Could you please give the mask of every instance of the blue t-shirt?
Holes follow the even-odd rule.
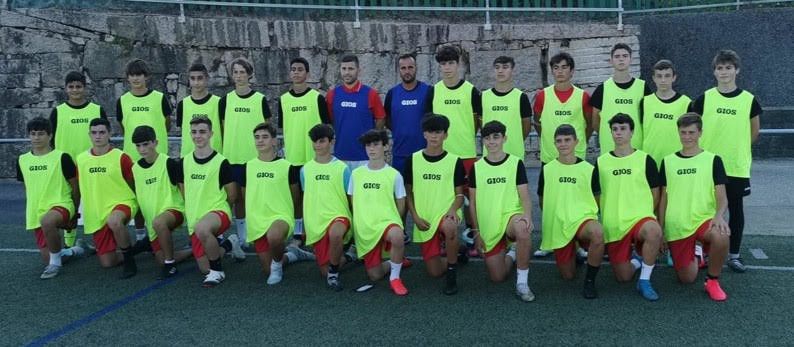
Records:
[[[421,125],[422,120],[425,114],[425,103],[427,99],[428,85],[420,81],[413,90],[406,90],[401,83],[397,85],[388,91],[384,105],[387,116],[390,121],[390,127],[392,132],[393,142],[393,155],[398,156],[408,156],[426,146],[426,142],[423,136]]]

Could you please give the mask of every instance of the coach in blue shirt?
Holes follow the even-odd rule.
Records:
[[[426,97],[429,86],[422,82],[416,80],[416,62],[414,54],[405,54],[398,57],[399,74],[402,82],[388,91],[384,104],[387,122],[387,127],[391,130],[393,139],[392,166],[402,173],[407,159],[415,152],[426,146],[421,127],[421,122],[424,115]]]

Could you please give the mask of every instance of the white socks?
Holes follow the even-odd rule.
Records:
[[[528,275],[529,269],[517,269],[517,285],[523,284],[527,284],[528,282]]]
[[[295,237],[298,236],[303,235],[304,231],[303,224],[303,219],[301,218],[297,219],[295,219],[294,232],[295,233],[293,233]]]
[[[643,263],[641,266],[641,270],[639,279],[642,280],[650,280],[651,274],[655,266],[656,265],[648,265]]]
[[[389,261],[390,267],[390,281],[395,279],[399,279],[402,265],[402,262],[398,263],[395,263],[391,261]]]
[[[144,240],[143,239],[147,237],[147,232],[145,228],[139,228],[141,229],[136,228],[136,241]]]
[[[636,259],[631,259],[630,262],[633,266],[635,271],[641,268],[643,264],[642,263],[640,260]]]
[[[49,259],[49,264],[52,265],[58,266],[62,266],[61,252],[55,253],[50,252]]]
[[[239,219],[240,218],[235,218],[235,223],[238,237],[241,245],[245,245],[247,241],[247,231],[246,227],[245,218]]]

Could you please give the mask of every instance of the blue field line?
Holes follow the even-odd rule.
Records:
[[[185,274],[192,271],[177,272],[177,275],[168,279],[160,281],[133,294],[123,298],[85,317],[75,321],[65,326],[46,335],[32,341],[26,346],[43,346],[59,338],[78,330],[83,327],[137,300],[142,298],[163,287],[172,283]]]

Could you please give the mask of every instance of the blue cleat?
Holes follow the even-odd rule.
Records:
[[[658,294],[656,293],[651,284],[650,280],[638,280],[636,288],[639,292],[646,300],[653,301],[657,301],[659,298]]]

